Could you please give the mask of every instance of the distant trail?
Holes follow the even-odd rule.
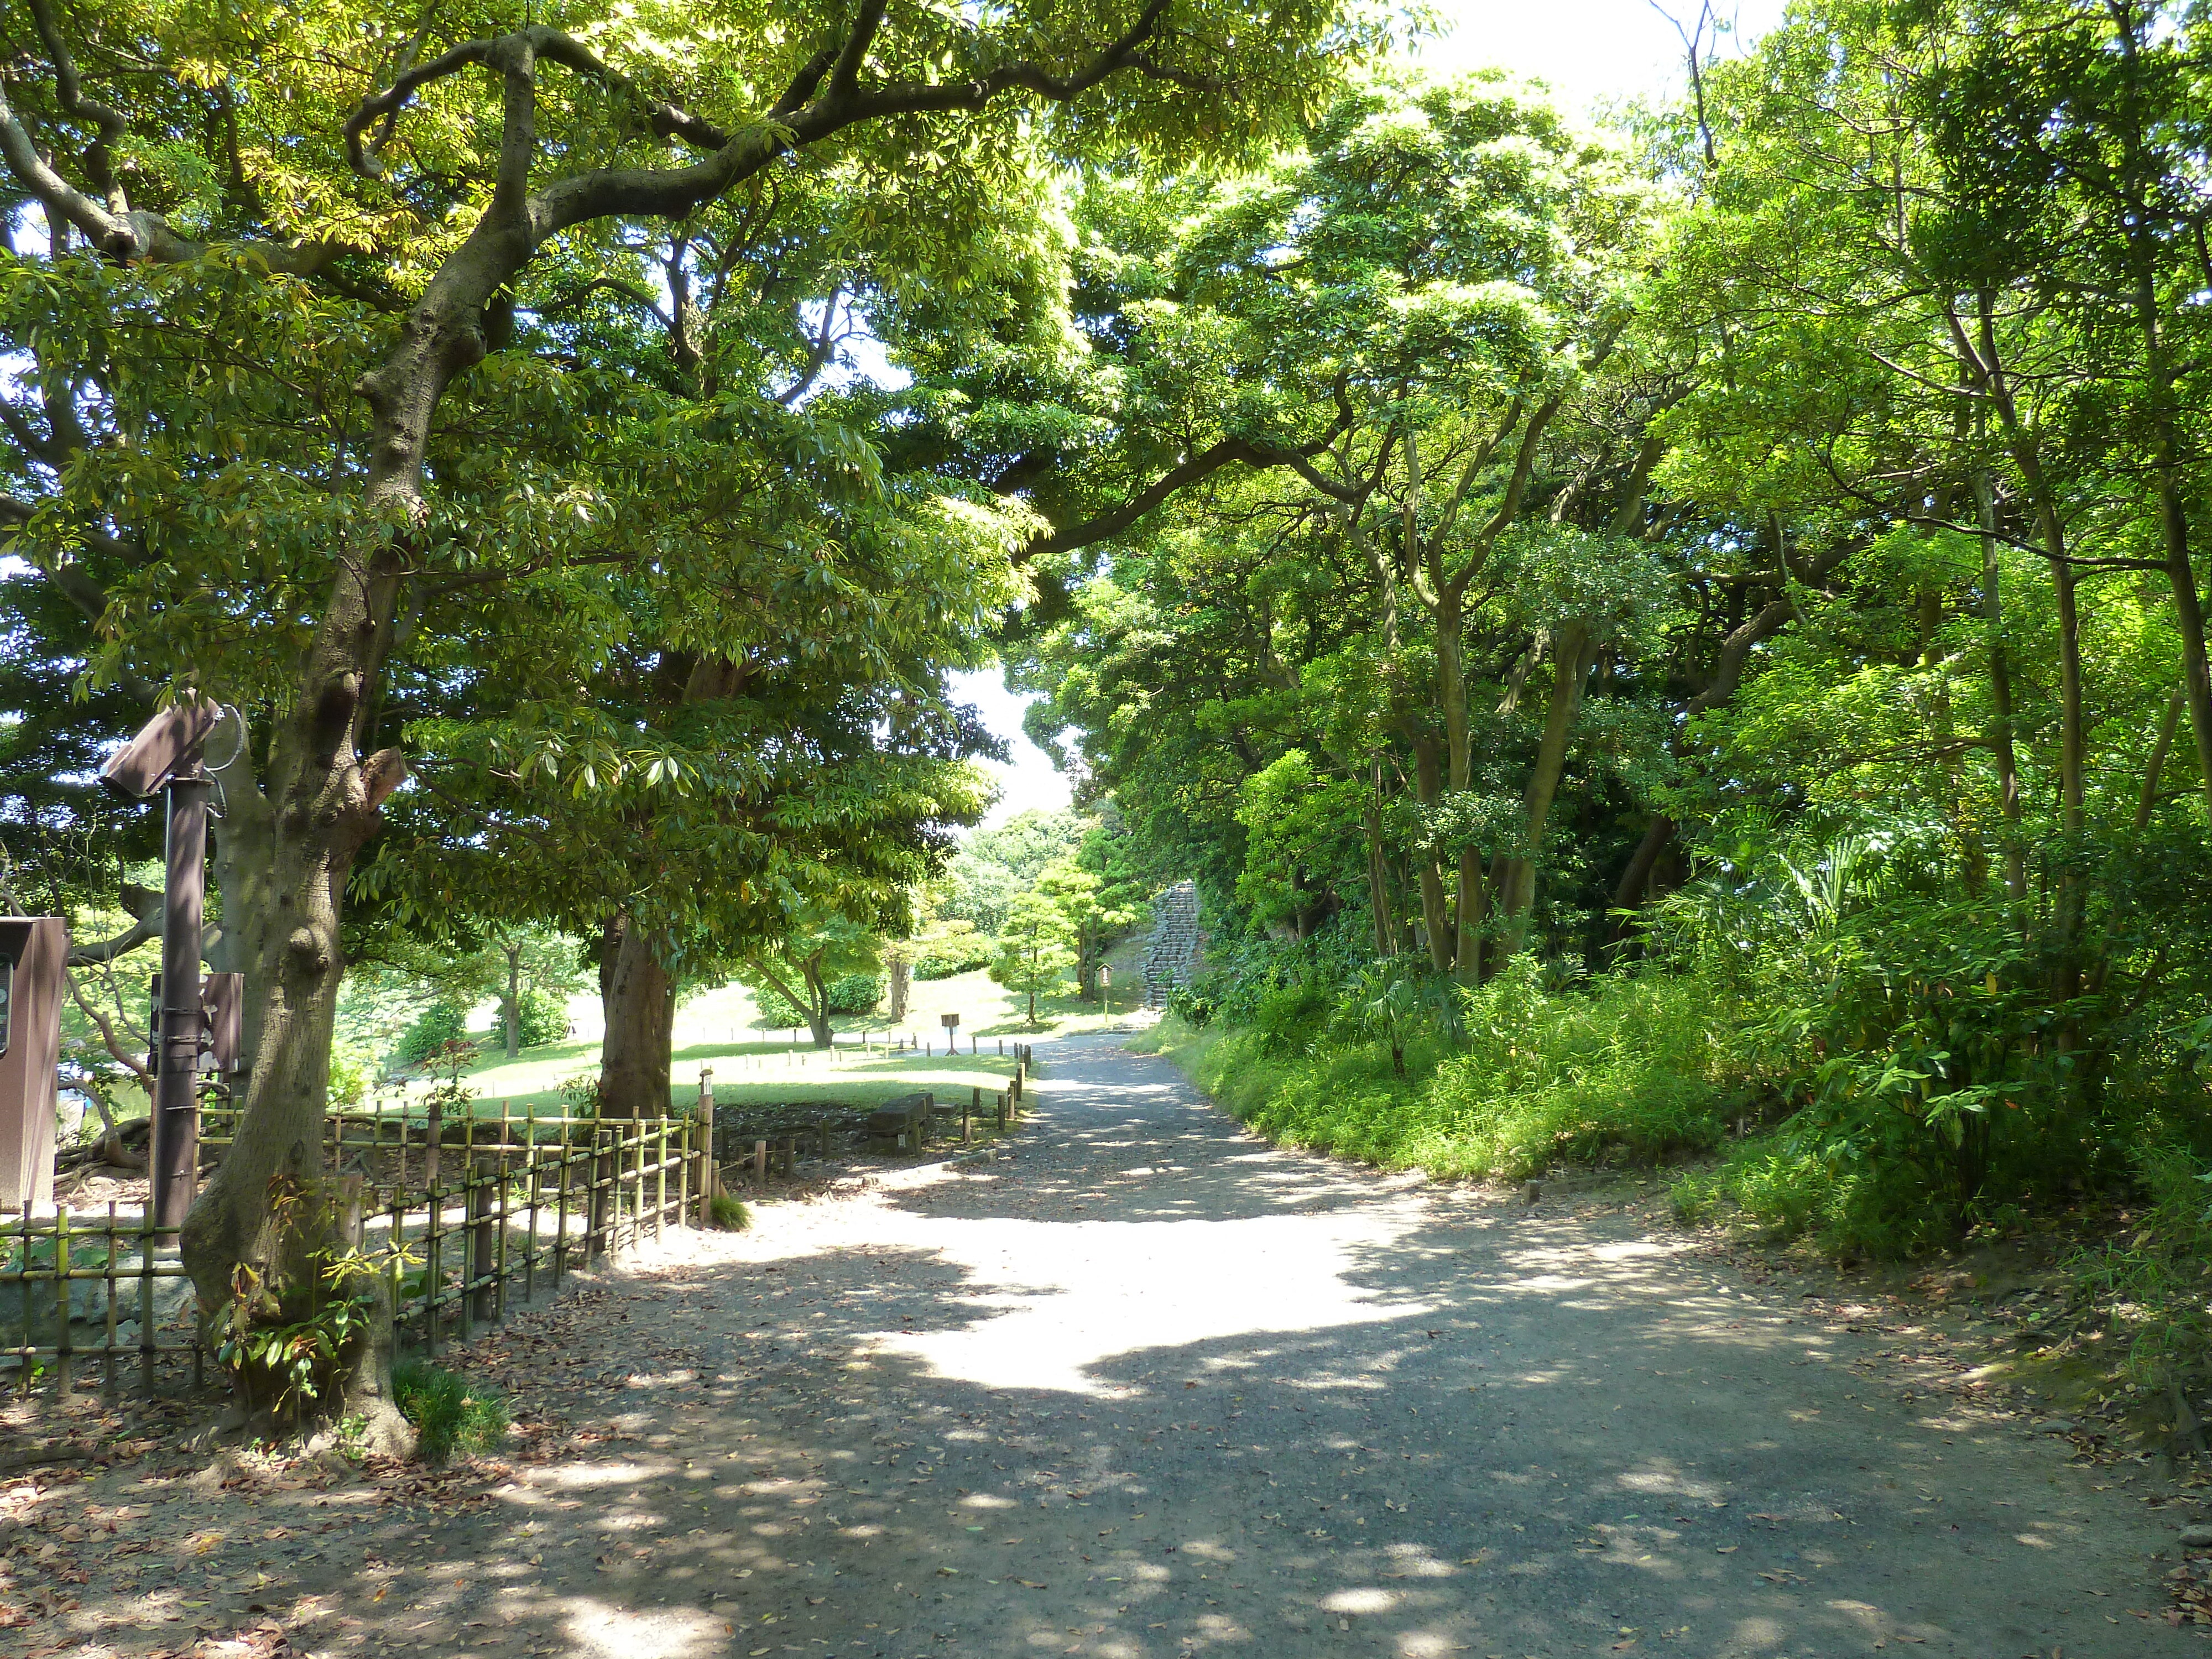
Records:
[[[708,1655],[1038,1656],[1559,1655],[1616,1651],[1800,1658],[1887,1650],[2002,1659],[2198,1651],[2161,1619],[2154,1554],[2174,1541],[2104,1469],[2069,1468],[2064,1443],[1903,1397],[1872,1361],[1883,1341],[1806,1320],[1798,1303],[1734,1285],[1621,1218],[1575,1218],[1264,1147],[1204,1103],[1169,1066],[1092,1037],[1041,1046],[1035,1112],[1008,1162],[897,1172],[854,1197],[760,1206],[755,1228],[626,1272],[586,1305],[524,1316],[506,1338],[529,1398],[579,1431],[483,1504],[410,1522],[364,1512],[352,1543],[407,1567],[398,1580],[338,1576],[300,1650],[471,1650],[680,1659]]]

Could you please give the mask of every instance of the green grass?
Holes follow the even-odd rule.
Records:
[[[428,1462],[443,1462],[456,1452],[473,1454],[495,1450],[508,1431],[509,1417],[505,1399],[495,1389],[473,1382],[421,1359],[408,1359],[395,1364],[393,1373],[395,1404],[418,1431],[418,1454]]]
[[[711,1200],[711,1216],[716,1226],[727,1231],[744,1231],[750,1225],[750,1212],[744,1202],[726,1194],[719,1194]]]
[[[752,1030],[750,994],[741,987],[727,987],[687,1000],[676,1015],[671,1099],[680,1105],[696,1101],[700,1071],[713,1068],[717,1104],[871,1107],[902,1094],[927,1090],[945,1096],[981,1085],[988,1096],[1012,1073],[1014,1042],[1034,1036],[1004,989],[979,972],[914,986],[908,1015],[895,1035],[915,1035],[931,1052],[892,1054],[887,1047],[893,1036],[881,1018],[839,1018],[832,1023],[841,1039],[832,1050],[811,1049],[802,1030],[799,1045]],[[476,1092],[478,1116],[557,1109],[564,1080],[597,1072],[601,1046],[595,1041],[574,1041],[526,1050],[512,1062],[496,1048],[460,1075]],[[1096,1005],[1079,1005],[1071,997],[1053,1012],[1061,1030],[1103,1024]],[[939,1015],[959,1012],[962,1054],[947,1055]],[[410,1100],[428,1090],[433,1079],[418,1076],[406,1085]]]

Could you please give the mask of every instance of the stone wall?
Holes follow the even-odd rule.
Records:
[[[1194,882],[1185,880],[1168,889],[1156,898],[1153,904],[1154,927],[1148,942],[1145,963],[1147,1008],[1163,1008],[1171,990],[1191,983],[1199,969],[1204,939],[1199,927],[1199,902]]]

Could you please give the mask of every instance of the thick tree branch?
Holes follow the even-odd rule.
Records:
[[[1183,489],[1201,481],[1228,466],[1239,464],[1258,470],[1290,467],[1330,497],[1346,503],[1357,499],[1360,491],[1328,478],[1312,466],[1310,457],[1327,448],[1339,434],[1334,428],[1326,436],[1295,448],[1238,438],[1224,439],[1181,463],[1120,506],[1076,526],[1037,538],[1017,557],[1017,563],[1079,548],[1117,535]]]

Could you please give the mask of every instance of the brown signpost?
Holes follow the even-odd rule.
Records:
[[[52,1206],[60,1003],[70,940],[66,920],[58,916],[0,918],[0,1207],[23,1213]]]

